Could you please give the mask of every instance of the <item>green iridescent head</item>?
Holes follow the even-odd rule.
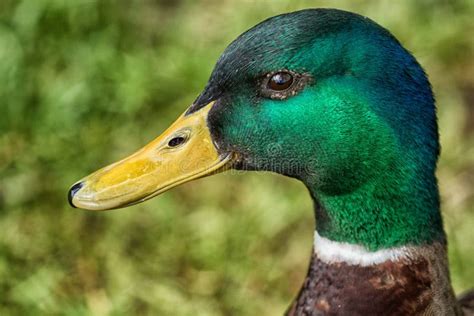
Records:
[[[317,9],[301,11],[270,18],[240,36],[227,48],[219,60],[206,88],[190,110],[196,109],[212,100],[217,100],[209,115],[209,124],[213,137],[223,151],[233,152],[238,158],[234,168],[273,171],[300,179],[306,184],[317,204],[317,228],[319,233],[332,239],[364,244],[371,249],[409,243],[422,243],[443,237],[435,172],[439,149],[435,107],[430,85],[423,70],[414,58],[389,32],[368,19],[355,14],[337,10]],[[280,92],[278,84],[284,85]]]
[[[407,244],[422,244],[444,239],[439,209],[439,200],[435,172],[439,149],[435,107],[430,85],[423,70],[414,58],[389,32],[370,20],[356,14],[332,9],[314,9],[295,12],[270,18],[247,31],[230,44],[219,59],[206,87],[181,119],[186,120],[201,112],[205,114],[210,137],[221,160],[228,160],[232,167],[238,169],[272,171],[299,179],[305,183],[315,201],[317,230],[319,234],[333,240],[361,244],[370,249],[376,249]],[[98,206],[97,190],[117,181],[112,177],[106,180],[82,181],[73,193],[82,193],[73,204],[85,205],[88,193]],[[166,133],[174,134],[173,145],[193,140],[193,128],[186,131],[180,127]],[[134,199],[133,203],[144,199],[145,193]],[[163,191],[157,189],[155,193],[148,193],[147,198]],[[123,206],[123,201],[108,207]],[[164,185],[165,190],[176,184]],[[191,179],[202,173],[192,173]]]

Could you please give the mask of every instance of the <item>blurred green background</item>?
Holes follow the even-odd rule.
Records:
[[[216,60],[227,44],[242,32],[263,19],[281,13],[308,7],[337,7],[366,15],[391,30],[418,59],[428,72],[437,98],[442,147],[442,154],[438,171],[446,229],[449,235],[452,278],[457,293],[474,285],[474,0],[447,1],[256,1],[228,0],[184,1],[0,0],[0,315],[281,315],[298,291],[305,274],[311,249],[314,222],[310,198],[301,183],[277,175],[260,173],[224,174],[183,185],[151,201],[119,211],[96,213],[69,208],[66,197],[68,187],[83,176],[132,152],[155,137],[189,105],[204,86]]]

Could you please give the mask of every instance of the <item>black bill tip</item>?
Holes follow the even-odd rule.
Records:
[[[79,182],[75,184],[74,184],[70,189],[68,193],[68,199],[69,203],[72,207],[77,208],[73,203],[73,198],[74,196],[83,186],[84,185],[83,182]]]

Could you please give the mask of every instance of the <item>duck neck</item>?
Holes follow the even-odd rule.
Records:
[[[420,192],[414,185],[405,191],[395,187],[391,190],[387,183],[383,186],[377,183],[367,185],[347,194],[331,195],[310,190],[315,203],[316,225],[314,247],[307,276],[298,296],[286,315],[416,315],[434,311],[434,315],[460,315],[450,282],[446,251],[446,243],[438,203],[438,191],[434,180],[434,187],[425,186]]]
[[[316,229],[319,235],[333,241],[342,242],[361,246],[370,251],[405,246],[421,246],[439,242],[444,243],[445,237],[439,206],[439,196],[436,178],[434,174],[424,175],[414,169],[409,172],[393,172],[388,176],[384,175],[365,183],[350,191],[343,192],[322,190],[317,186],[307,184],[315,205]],[[317,183],[315,180],[308,183]]]

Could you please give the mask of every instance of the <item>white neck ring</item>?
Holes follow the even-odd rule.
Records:
[[[336,263],[345,263],[350,265],[369,266],[379,264],[388,261],[396,261],[409,258],[412,251],[411,247],[396,247],[383,249],[375,251],[368,251],[364,246],[342,242],[336,242],[320,236],[316,230],[314,237],[314,250],[318,258],[324,262],[329,264]]]

